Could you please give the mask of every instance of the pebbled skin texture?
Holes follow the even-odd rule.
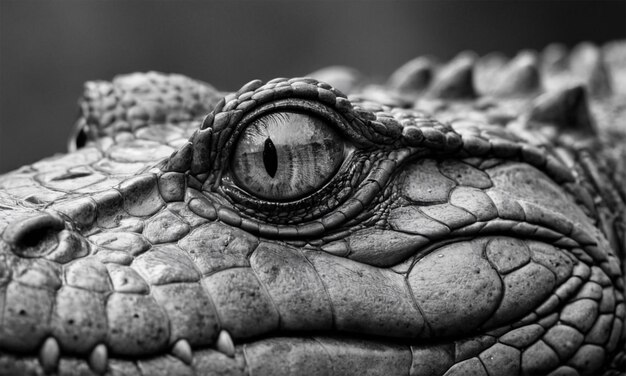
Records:
[[[465,52],[444,66],[422,56],[400,68],[383,84],[369,83],[353,70],[334,66],[303,78],[252,81],[235,93],[222,93],[207,84],[178,75],[151,73],[120,76],[109,82],[88,82],[80,104],[82,112],[67,154],[54,156],[0,176],[0,375],[43,374],[76,375],[623,375],[626,366],[624,282],[625,224],[626,42],[616,42],[600,47],[582,43],[569,53],[555,44],[539,54],[527,51],[510,60],[496,54],[479,57]],[[324,186],[300,200],[271,202],[239,189],[231,167],[232,152],[251,117],[266,108],[322,111],[351,149],[340,168]]]

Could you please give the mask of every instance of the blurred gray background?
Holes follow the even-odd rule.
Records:
[[[404,62],[420,54],[431,54],[447,59],[462,50],[471,49],[483,54],[497,50],[510,54],[525,48],[541,49],[551,42],[561,42],[568,46],[587,40],[599,43],[626,37],[626,1],[364,1],[149,1],[52,1],[0,0],[0,172],[5,172],[54,153],[65,151],[66,139],[77,115],[76,103],[85,80],[110,79],[116,74],[152,70],[182,73],[208,82],[223,90],[234,90],[254,78],[269,79],[279,76],[299,76],[324,66],[338,64],[352,66],[369,75],[384,78]]]

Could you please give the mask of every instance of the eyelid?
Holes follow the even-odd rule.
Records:
[[[234,128],[233,137],[237,136],[250,124],[262,117],[269,116],[281,116],[281,113],[288,112],[294,112],[317,116],[322,119],[330,126],[337,129],[339,133],[346,136],[347,121],[335,111],[327,106],[318,102],[306,100],[294,99],[284,99],[267,103],[253,110],[244,116]]]

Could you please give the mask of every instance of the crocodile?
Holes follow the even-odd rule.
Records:
[[[298,78],[251,81],[235,92],[221,92],[209,84],[180,75],[152,72],[121,75],[110,81],[87,82],[79,105],[81,111],[66,152],[0,175],[0,375],[623,375],[626,368],[624,278],[626,239],[626,40],[598,46],[587,42],[570,49],[554,44],[539,52],[526,50],[513,57],[463,52],[445,64],[432,57],[417,57],[382,80],[367,79],[352,67],[329,67]]]

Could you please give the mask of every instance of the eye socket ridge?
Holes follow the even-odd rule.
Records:
[[[227,184],[231,182],[244,193],[265,202],[294,202],[307,197],[322,189],[336,176],[352,147],[342,136],[340,128],[346,125],[337,113],[323,105],[313,102],[293,99],[270,103],[255,111],[242,121],[235,132],[234,139],[229,158],[229,179],[222,181]]]
[[[245,130],[248,126],[259,118],[271,114],[277,114],[285,112],[296,112],[304,115],[315,116],[325,121],[325,124],[333,128],[346,139],[350,139],[347,122],[337,111],[330,107],[319,102],[304,99],[292,98],[288,98],[266,103],[251,111],[243,117],[235,128],[231,137],[236,141],[240,136],[241,132]]]

